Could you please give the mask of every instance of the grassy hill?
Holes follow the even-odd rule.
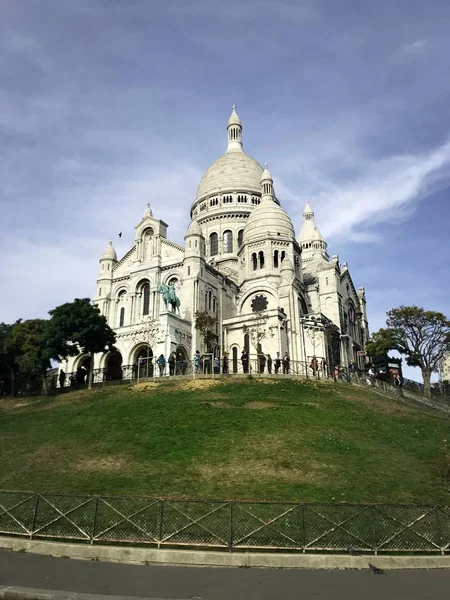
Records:
[[[236,380],[231,378],[223,381],[175,381],[103,388],[92,391],[79,391],[53,397],[5,399],[0,400],[0,489],[30,490],[67,493],[130,494],[178,498],[195,498],[340,502],[432,503],[449,504],[450,495],[439,479],[435,464],[445,438],[449,438],[450,422],[448,418],[345,384],[283,380]]]

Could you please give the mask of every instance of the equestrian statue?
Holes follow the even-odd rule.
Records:
[[[159,284],[157,288],[157,292],[161,294],[165,305],[165,309],[167,310],[170,304],[173,313],[180,315],[180,301],[176,294],[174,284],[170,282],[168,286],[164,284]]]

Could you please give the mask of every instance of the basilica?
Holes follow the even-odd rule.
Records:
[[[234,106],[228,122],[226,151],[204,172],[190,210],[191,219],[182,246],[170,240],[167,233],[168,224],[153,213],[150,204],[135,228],[134,243],[119,260],[111,242],[100,259],[96,291],[93,300],[117,335],[116,350],[94,357],[94,371],[101,372],[106,379],[133,377],[133,367],[143,360],[155,361],[162,353],[166,359],[174,352],[189,365],[196,351],[218,358],[229,357],[229,373],[242,372],[241,354],[245,350],[255,368],[258,356],[289,355],[291,372],[305,374],[314,359],[325,369],[361,361],[369,334],[364,287],[354,287],[347,263],[340,263],[338,256],[329,256],[327,243],[316,224],[312,207],[306,203],[298,233],[276,195],[272,177],[267,165],[263,167],[244,151],[241,120]],[[206,346],[201,331],[195,327],[198,314],[209,314],[214,324]],[[76,372],[83,364],[90,369],[90,358],[82,355],[71,359],[62,365],[67,373]]]

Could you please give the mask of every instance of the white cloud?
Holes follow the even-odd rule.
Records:
[[[450,186],[450,141],[437,148],[424,154],[413,156],[395,156],[379,161],[365,161],[359,165],[359,174],[343,182],[335,182],[326,171],[316,174],[317,179],[321,182],[322,191],[309,193],[304,189],[301,195],[296,195],[283,182],[275,181],[276,188],[286,199],[296,217],[296,223],[300,223],[300,215],[305,201],[309,200],[316,213],[318,224],[324,235],[330,238],[334,236],[355,241],[375,241],[371,226],[385,222],[398,223],[410,216],[415,204],[437,190]]]

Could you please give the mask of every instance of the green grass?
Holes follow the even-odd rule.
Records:
[[[316,502],[406,503],[449,503],[449,494],[440,481],[435,465],[444,439],[450,435],[450,422],[447,418],[350,385],[286,380],[230,380],[221,383],[181,382],[135,386],[121,386],[69,393],[61,396],[2,400],[0,404],[0,489],[69,493],[128,494],[164,497]]]

